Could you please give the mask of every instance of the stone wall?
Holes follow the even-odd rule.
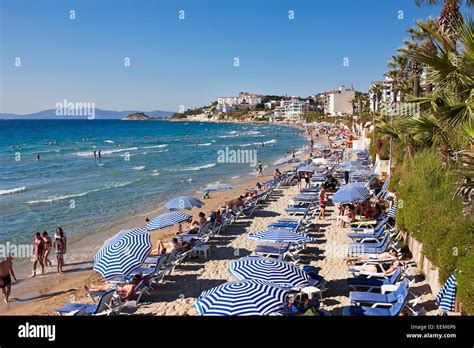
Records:
[[[426,282],[430,285],[432,293],[436,295],[440,289],[441,285],[439,281],[439,269],[435,266],[432,263],[423,253],[423,244],[415,239],[408,233],[404,231],[403,237],[406,244],[413,255],[413,259],[416,263],[418,270],[424,274],[426,278]]]

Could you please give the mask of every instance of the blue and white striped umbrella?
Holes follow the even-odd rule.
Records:
[[[392,205],[387,214],[387,217],[392,218],[396,217],[395,216],[395,215],[397,209],[397,205],[395,200]]]
[[[276,259],[256,256],[250,256],[229,262],[229,271],[233,276],[239,280],[250,279],[265,280],[281,286],[287,286],[291,288],[307,286],[310,280],[308,274],[291,263]]]
[[[195,207],[197,207],[201,208],[204,204],[204,203],[195,197],[191,196],[181,196],[174,198],[165,204],[165,208],[169,209],[170,210],[176,210],[185,209],[190,210]]]
[[[351,177],[371,177],[376,175],[372,172],[372,171],[365,169],[354,170],[351,174],[350,173]]]
[[[202,190],[203,192],[218,191],[224,190],[233,189],[234,187],[228,184],[220,183],[214,183],[208,185]]]
[[[185,221],[192,217],[192,215],[188,214],[178,211],[172,211],[167,213],[162,214],[156,217],[149,222],[146,227],[147,231],[157,230],[177,224]]]
[[[438,293],[435,299],[436,303],[438,304],[441,311],[450,312],[455,312],[455,301],[457,286],[457,282],[456,275],[452,274]]]
[[[257,316],[268,315],[282,311],[284,309],[287,292],[284,288],[274,284],[260,280],[241,280],[243,281],[228,282],[201,293],[194,305],[201,315],[240,316]]]
[[[106,241],[94,257],[94,270],[102,275],[106,280],[114,277],[127,275],[142,264],[150,252],[152,247],[149,233],[145,232],[138,228],[130,230],[125,230],[121,231],[111,238]]]
[[[264,230],[253,233],[248,236],[248,239],[254,240],[271,242],[288,243],[295,243],[310,242],[314,241],[314,239],[297,232],[287,229],[271,228]]]
[[[359,185],[353,185],[356,184],[362,184],[360,183],[351,183],[340,187],[338,191],[333,195],[332,200],[334,203],[341,204],[347,204],[356,201],[362,201],[369,197],[370,197],[370,193],[368,189]]]
[[[326,169],[322,168],[316,166],[308,165],[299,166],[297,170],[301,172],[311,172],[316,173],[314,172],[321,173],[325,171],[325,170]]]
[[[285,164],[290,163],[296,163],[301,161],[298,158],[294,157],[285,157],[287,158],[283,158],[279,159],[272,164],[275,166],[281,165]]]

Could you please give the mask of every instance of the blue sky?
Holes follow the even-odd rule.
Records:
[[[335,89],[341,84],[352,85],[365,92],[372,81],[383,78],[387,61],[408,35],[404,32],[415,20],[439,13],[439,6],[416,7],[412,0],[210,0],[0,0],[1,32],[0,62],[1,70],[0,112],[29,113],[51,108],[64,99],[75,102],[94,102],[98,108],[116,110],[177,110],[181,104],[188,108],[207,104],[222,95],[234,95],[243,90],[265,94],[282,94],[306,96],[321,91]],[[76,20],[69,20],[69,10],[76,10]],[[124,67],[124,58],[129,56],[131,67]],[[21,57],[21,67],[15,67],[15,57]],[[178,19],[180,9],[185,11],[185,20]],[[234,57],[239,57],[240,67],[234,67]],[[349,67],[342,66],[344,57],[349,58]],[[290,10],[294,11],[294,20],[287,18]],[[403,10],[403,19],[398,19],[398,10]]]

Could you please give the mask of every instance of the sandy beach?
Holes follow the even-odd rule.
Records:
[[[188,259],[177,267],[160,285],[142,298],[141,303],[133,313],[141,315],[198,315],[193,305],[200,292],[234,279],[228,271],[229,262],[252,254],[256,245],[255,241],[247,239],[248,234],[264,229],[279,218],[288,216],[284,210],[300,189],[296,186],[277,188],[265,202],[259,204],[251,217],[242,216],[220,234],[213,237],[208,243],[211,252],[207,258]],[[8,308],[3,307],[4,315],[56,315],[55,309],[69,302],[91,303],[91,299],[86,294],[82,286],[100,283],[103,278],[92,270],[93,256],[105,239],[110,237],[120,230],[145,226],[145,217],[153,217],[162,211],[162,206],[151,211],[145,212],[117,223],[96,235],[90,236],[79,242],[72,248],[70,254],[76,256],[72,259],[68,254],[66,272],[59,276],[50,270],[47,274],[28,280],[22,279],[13,286],[13,301]],[[334,205],[329,201],[326,211],[326,217],[321,220],[314,218],[308,234],[315,239],[315,243],[308,243],[307,248],[300,254],[301,259],[300,263],[316,267],[327,282],[320,307],[334,315],[340,315],[342,307],[349,305],[347,279],[350,275],[345,264],[345,247],[349,241],[347,234],[351,229],[340,227],[336,222],[337,213]],[[200,210],[208,214],[222,206],[225,201],[236,197],[253,187],[258,183],[272,178],[272,168],[267,168],[264,177],[251,177],[237,185],[234,189],[222,192],[213,192],[202,209],[194,209],[190,212],[195,216]],[[428,313],[433,309],[433,296],[419,276],[414,289],[418,289],[420,300],[426,308]],[[153,246],[160,240],[166,241],[176,234],[176,226],[150,233]],[[32,297],[24,294],[29,289],[35,289]],[[279,166],[282,171],[289,169],[294,165]],[[413,270],[408,272],[412,275],[416,275]]]
[[[55,266],[46,270],[45,274],[28,280],[29,269],[24,269],[20,277],[17,270],[18,282],[13,283],[11,296],[9,305],[0,304],[0,315],[56,315],[55,309],[70,301],[85,302],[90,301],[83,290],[83,286],[100,282],[103,278],[92,270],[93,264],[93,257],[104,241],[117,233],[118,231],[138,227],[144,227],[146,217],[151,218],[163,212],[162,205],[155,208],[121,220],[114,223],[98,233],[88,236],[71,245],[66,256],[66,262],[65,273],[57,276]],[[205,199],[205,206],[201,209],[194,209],[189,213],[196,215],[200,210],[207,214],[219,208],[226,200],[234,198],[245,192],[247,188],[254,188],[256,183],[271,179],[273,174],[273,167],[271,166],[264,171],[264,177],[257,177],[243,178],[234,185],[235,189],[218,192],[212,192],[209,199]],[[172,227],[157,231],[150,232],[153,248],[159,239],[168,240],[177,233],[176,227]],[[294,165],[279,166],[280,170],[285,171]],[[199,192],[188,192],[196,194],[199,198]],[[187,262],[183,267],[187,267]]]

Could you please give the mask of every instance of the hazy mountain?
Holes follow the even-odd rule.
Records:
[[[0,113],[0,119],[86,119],[89,117],[87,115],[79,116],[60,116],[56,115],[56,109],[50,109],[34,113],[22,115],[14,114]],[[131,114],[144,112],[140,110],[118,111],[104,110],[95,108],[95,119],[115,119],[119,120]],[[146,114],[152,117],[157,118],[166,118],[175,113],[167,111],[158,110],[154,111],[146,111]]]

